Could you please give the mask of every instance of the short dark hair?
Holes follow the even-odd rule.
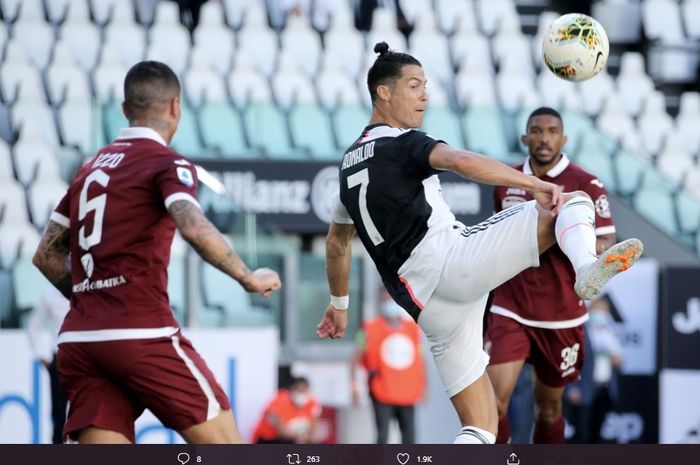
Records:
[[[401,68],[405,65],[413,65],[422,66],[420,62],[415,58],[408,54],[389,50],[389,45],[385,42],[378,42],[374,48],[374,52],[379,54],[374,63],[368,72],[367,83],[372,102],[374,103],[377,97],[377,87],[380,85],[385,85],[397,79],[401,76]]]
[[[168,102],[174,97],[180,95],[180,82],[172,69],[162,62],[154,61],[142,61],[131,67],[126,76],[124,83],[125,104],[129,113],[128,118],[139,117],[151,111]]]
[[[291,377],[288,384],[288,388],[291,389],[297,386],[300,386],[309,387],[309,382],[307,378],[305,377],[301,376],[299,377]]]
[[[555,116],[561,123],[562,129],[563,131],[563,120],[559,112],[552,108],[548,107],[539,107],[532,112],[529,116],[526,123],[526,132],[530,131],[529,130],[530,124],[533,118],[537,116],[546,115]]]

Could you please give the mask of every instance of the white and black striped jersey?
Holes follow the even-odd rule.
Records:
[[[394,128],[382,123],[365,127],[363,134],[344,154],[340,168],[339,202],[333,217],[335,223],[354,224],[358,234],[373,260],[387,289],[394,299],[416,319],[420,310],[431,296],[437,285],[447,252],[458,235],[453,227],[456,219],[442,198],[438,172],[429,165],[430,152],[439,141],[418,130]]]

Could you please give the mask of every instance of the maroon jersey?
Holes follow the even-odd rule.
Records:
[[[515,319],[525,325],[553,329],[577,326],[585,321],[587,313],[586,306],[574,291],[575,273],[568,259],[556,244],[540,256],[540,266],[536,268],[528,268],[495,290],[491,311]],[[615,228],[611,217],[606,189],[597,178],[571,162],[567,156],[563,155],[560,161],[540,179],[562,186],[565,192],[580,190],[589,194],[595,206],[596,235],[601,235],[615,233]],[[533,198],[530,194],[520,189],[499,186],[494,190],[495,210],[499,211],[513,205]],[[529,175],[533,174],[528,159],[524,164],[514,167]]]
[[[166,208],[175,200],[188,200],[196,205],[197,179],[194,165],[168,148],[160,135],[149,128],[129,128],[123,130],[113,143],[103,148],[80,169],[51,217],[53,221],[69,228],[73,290],[70,310],[61,329],[58,343],[170,336],[178,326],[170,308],[167,292],[167,270],[175,225]]]

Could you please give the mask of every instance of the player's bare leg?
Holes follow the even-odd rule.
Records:
[[[463,429],[454,443],[469,444],[482,444],[494,442],[498,423],[498,415],[496,407],[496,397],[490,379],[485,371],[484,374],[473,383],[452,397],[451,400],[457,412]]]
[[[237,429],[234,418],[230,410],[222,410],[217,416],[207,421],[178,432],[188,443],[195,444],[240,444],[244,443],[243,439]]]
[[[132,442],[125,436],[121,433],[115,431],[99,428],[95,426],[89,426],[78,433],[77,437],[80,444],[132,444]]]
[[[533,436],[533,443],[564,443],[565,439],[564,432],[564,420],[562,414],[562,398],[564,387],[552,387],[546,385],[536,378],[535,380],[534,393],[536,407],[535,412],[535,426]]]
[[[508,416],[508,406],[518,379],[520,373],[524,364],[524,360],[517,360],[515,361],[497,364],[489,364],[486,370],[493,385],[497,403],[498,421],[497,443],[507,443],[510,439],[510,426]]]

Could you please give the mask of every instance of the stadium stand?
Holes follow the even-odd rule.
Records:
[[[353,141],[371,113],[365,75],[375,41],[385,40],[394,48],[409,51],[425,64],[432,101],[423,128],[437,138],[510,162],[522,161],[523,148],[518,139],[529,111],[541,103],[562,109],[569,141],[565,150],[577,162],[598,175],[608,188],[681,243],[700,252],[700,130],[700,95],[697,82],[700,0],[596,1],[592,10],[607,27],[612,46],[608,69],[591,80],[576,84],[559,80],[542,65],[540,45],[546,27],[558,14],[547,0],[528,3],[529,16],[524,14],[524,2],[509,0],[425,0],[404,2],[404,12],[413,28],[409,35],[399,30],[394,12],[376,9],[370,32],[356,30],[350,0],[315,1],[303,15],[289,15],[282,9],[269,10],[265,0],[227,0],[203,4],[198,27],[191,31],[183,24],[175,1],[93,0],[2,0],[0,30],[0,250],[0,268],[11,271],[14,262],[32,251],[50,207],[75,167],[126,124],[121,108],[123,77],[132,64],[146,57],[165,61],[179,73],[183,84],[182,119],[172,146],[193,159],[333,161]],[[184,253],[174,253],[171,266],[173,306],[182,313],[187,296],[174,291],[186,280]],[[209,293],[213,308],[220,304],[214,290]],[[226,314],[213,313],[212,322]]]

